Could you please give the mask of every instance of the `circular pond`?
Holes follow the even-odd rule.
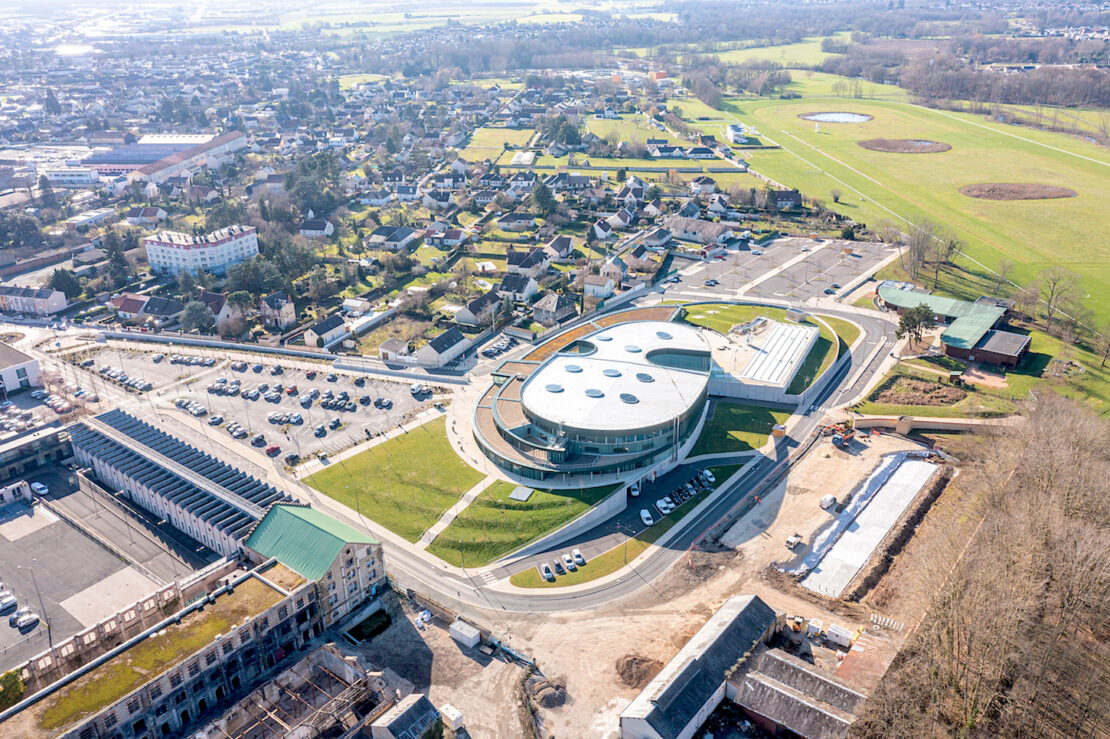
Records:
[[[874,117],[870,115],[848,112],[818,112],[799,115],[803,119],[817,122],[832,123],[861,123],[869,121]]]

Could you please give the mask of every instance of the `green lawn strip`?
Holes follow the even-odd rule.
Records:
[[[277,591],[252,578],[237,586],[233,594],[218,597],[215,603],[198,612],[188,615],[178,624],[167,627],[165,632],[149,638],[110,660],[44,700],[39,725],[45,730],[56,729],[114,702],[175,664],[209,644],[219,634],[227,632],[246,617],[255,615],[278,601],[281,596]]]
[[[445,419],[441,417],[347,459],[335,462],[326,469],[310,476],[304,481],[314,488],[414,543],[461,495],[479,482],[484,475],[462,462],[446,438]]]
[[[605,498],[617,488],[611,485],[574,490],[553,490],[535,489],[527,501],[510,500],[508,496],[518,486],[504,481],[497,481],[479,495],[428,547],[428,551],[453,565],[470,567],[484,565],[566,524]]]
[[[791,416],[791,411],[738,403],[717,402],[711,418],[707,420],[696,443],[690,453],[691,457],[706,454],[741,452],[757,449],[765,443],[774,425],[783,423]]]
[[[934,373],[921,370],[902,364],[897,366],[878,384],[865,401],[855,406],[853,410],[864,415],[946,417],[974,418],[979,417],[1000,417],[1010,415],[1016,411],[1016,407],[1007,394],[993,393],[971,386],[964,386],[967,396],[958,402],[948,405],[907,405],[880,403],[874,400],[885,389],[899,377],[909,377],[937,384],[945,384],[942,378]]]
[[[518,587],[535,588],[553,588],[589,582],[617,571],[632,561],[697,506],[713,490],[707,489],[693,496],[682,505],[636,536],[628,539],[622,544],[587,561],[586,565],[556,578],[556,582],[552,583],[543,579],[535,566],[510,576],[510,583]],[[741,465],[722,465],[709,468],[718,483],[722,483],[739,469]]]

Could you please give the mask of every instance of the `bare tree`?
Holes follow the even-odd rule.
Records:
[[[1051,324],[1055,315],[1060,309],[1066,298],[1073,295],[1078,288],[1078,275],[1062,268],[1054,266],[1044,271],[1040,277],[1041,298],[1045,304],[1046,312],[1046,323]]]
[[[907,270],[912,278],[917,279],[920,275],[928,260],[929,255],[933,250],[937,240],[935,224],[926,219],[921,219],[910,224],[910,228],[906,235],[907,257],[906,262]]]
[[[1011,259],[1004,259],[999,264],[995,274],[996,278],[993,294],[997,296],[1003,283],[1008,283],[1010,274],[1012,273],[1016,265]]]
[[[831,197],[834,203],[839,203],[842,196],[842,191],[837,188],[833,188],[830,192]]]

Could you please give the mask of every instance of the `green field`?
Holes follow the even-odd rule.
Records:
[[[338,78],[339,86],[341,90],[347,90],[361,84],[378,81],[386,79],[384,75],[368,73],[366,74],[355,74],[343,75]]]
[[[864,86],[862,94],[884,96],[858,99],[833,96],[834,76],[814,74],[799,80],[793,87],[804,96],[795,100],[737,98],[724,107],[782,149],[745,152],[752,169],[824,201],[827,206],[871,226],[885,220],[904,228],[911,219],[926,217],[957,234],[967,245],[961,263],[986,274],[1005,258],[1018,264],[1011,278],[1020,283],[1028,282],[1053,263],[1081,273],[1098,324],[1110,319],[1110,250],[1104,227],[1105,203],[1110,202],[1110,153],[1096,145],[1067,135],[987,122],[977,115],[931,110],[903,102],[904,92],[892,87]],[[1078,192],[1077,197],[1050,200],[992,201],[970,198],[958,192],[959,186],[982,182],[1027,182],[1066,186]],[[937,140],[952,145],[951,151],[933,154],[898,154],[866,150],[856,142],[878,137]],[[873,119],[864,123],[815,125],[798,114],[825,111],[847,111],[872,115]],[[840,204],[832,204],[831,191],[841,190]]]
[[[707,52],[708,55],[719,57],[723,63],[736,64],[757,61],[769,61],[776,62],[786,67],[816,67],[832,55],[821,50],[823,37],[814,37],[798,43]],[[835,35],[846,40],[848,33],[842,32]]]
[[[689,455],[736,453],[758,449],[767,442],[774,425],[784,423],[792,413],[788,410],[781,410],[766,407],[719,401],[715,404],[712,417],[705,422],[700,435]]]
[[[664,131],[660,131],[648,124],[643,116],[625,116],[620,119],[606,119],[591,117],[587,119],[586,127],[599,138],[607,139],[611,134],[615,134],[619,141],[645,143],[649,138],[658,139],[664,139],[672,144],[679,145],[690,144]]]
[[[525,147],[535,132],[533,128],[525,128],[521,129],[490,126],[485,126],[474,131],[468,144],[460,153],[461,157],[470,162],[479,161],[487,158],[494,160],[502,153],[505,144],[521,148]]]
[[[602,500],[616,488],[612,485],[574,490],[535,490],[526,502],[510,500],[508,496],[517,487],[513,483],[498,481],[482,492],[428,547],[428,551],[456,566],[482,566],[569,522]]]
[[[543,580],[535,566],[510,576],[510,583],[518,587],[541,588],[555,588],[589,582],[619,570],[639,555],[697,506],[712,490],[707,489],[694,496],[680,507],[656,522],[653,526],[626,540],[623,544],[587,561],[586,565],[558,577],[554,583]],[[739,469],[740,464],[709,467],[718,483],[722,483]]]
[[[307,484],[412,542],[416,541],[465,492],[482,480],[483,475],[462,462],[446,438],[445,418],[439,418],[331,466],[306,478]]]

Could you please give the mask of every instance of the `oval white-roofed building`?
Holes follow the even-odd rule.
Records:
[[[704,401],[709,379],[710,345],[697,328],[688,325],[655,321],[620,324],[599,330],[580,339],[565,350],[554,355],[529,376],[521,389],[520,397],[524,412],[537,424],[552,432],[577,435],[624,436],[631,432],[641,435],[672,425]]]
[[[712,348],[702,329],[691,325],[657,320],[632,319],[591,330],[581,326],[550,341],[556,350],[537,348],[541,357],[504,362],[493,375],[494,383],[478,402],[474,417],[474,436],[487,456],[509,472],[536,479],[570,482],[573,476],[609,475],[648,468],[669,458],[697,425],[706,405],[712,362]]]

